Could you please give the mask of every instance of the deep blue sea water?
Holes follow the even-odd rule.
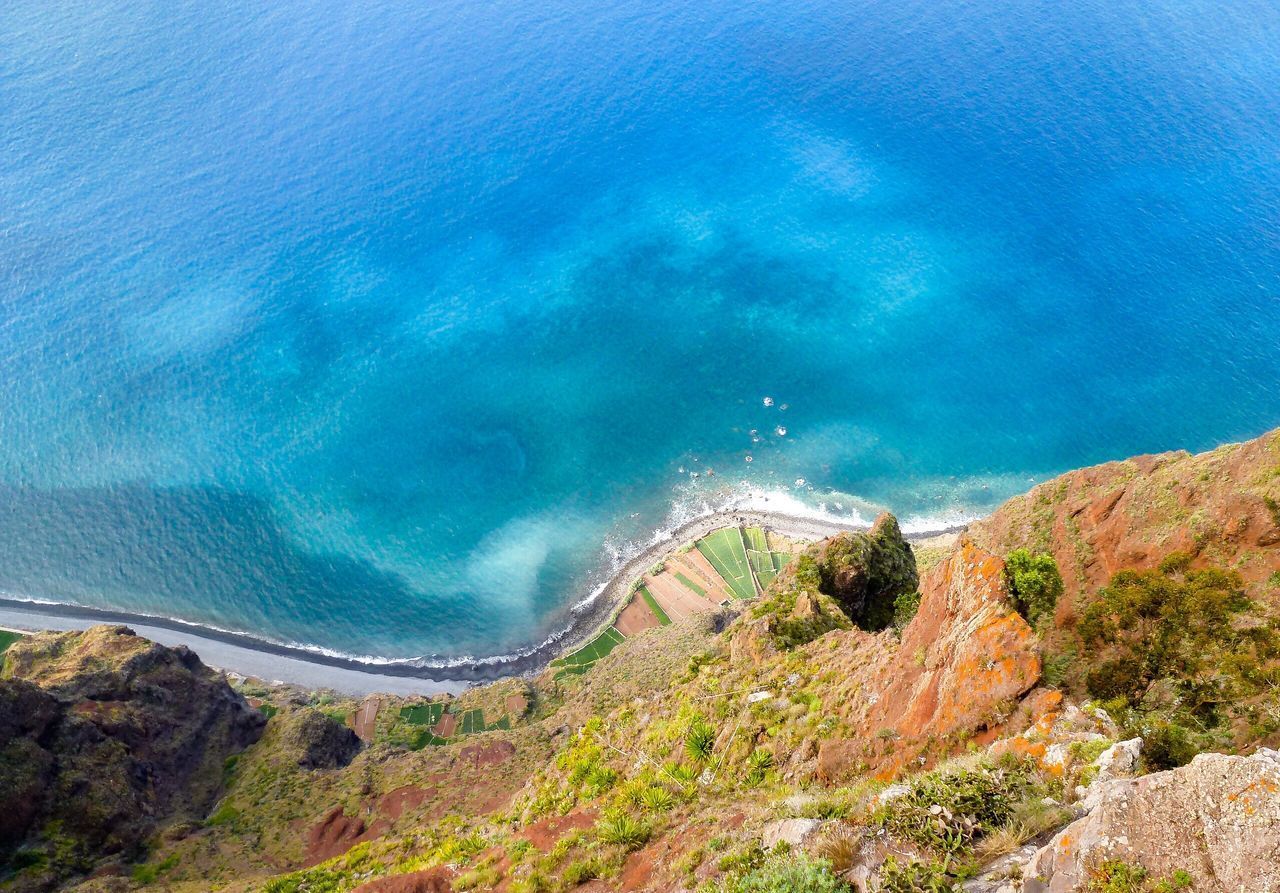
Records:
[[[627,545],[706,507],[741,499],[862,518],[886,505],[918,527],[979,513],[1057,470],[1140,452],[1210,446],[1280,425],[1280,8],[1271,2],[881,0],[368,2],[48,3],[12,0],[0,5],[0,591],[172,616],[344,652],[395,657],[489,655],[534,643],[555,629]]]

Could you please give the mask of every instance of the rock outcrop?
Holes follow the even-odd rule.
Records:
[[[818,777],[832,783],[863,764],[888,777],[949,736],[989,728],[1005,719],[1001,711],[1038,682],[1041,667],[1035,634],[1009,602],[1003,560],[964,539],[950,558],[931,568],[922,582],[921,607],[896,644],[890,632],[873,637],[859,631],[834,634],[815,646],[854,649],[867,656],[843,683],[848,723],[858,734],[823,742],[818,759]]]
[[[97,627],[84,632],[42,634],[22,640],[8,651],[0,684],[0,856],[21,852],[15,862],[31,866],[12,881],[14,890],[49,889],[60,877],[88,871],[104,859],[133,857],[146,839],[165,822],[202,819],[221,794],[224,760],[258,739],[265,720],[188,649],[165,647],[138,637],[125,627]]]
[[[916,591],[919,581],[914,555],[903,537],[896,519],[891,513],[881,513],[867,533],[842,533],[826,541],[818,560],[820,591],[832,597],[850,619],[861,628],[876,631],[887,627],[892,620],[896,595]]]
[[[304,769],[337,769],[347,767],[362,748],[362,742],[353,730],[312,707],[290,712],[283,720],[280,742],[282,752]]]
[[[1022,893],[1066,893],[1087,888],[1090,878],[1107,862],[1120,862],[1145,869],[1152,878],[1172,878],[1177,871],[1189,874],[1197,893],[1280,890],[1280,752],[1262,749],[1249,758],[1219,754],[1200,754],[1187,766],[1134,779],[1118,779],[1105,783],[1090,814],[1067,826],[1034,855],[1024,872]]]

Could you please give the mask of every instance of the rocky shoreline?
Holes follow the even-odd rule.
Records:
[[[556,656],[589,640],[609,623],[630,597],[630,584],[647,569],[681,544],[702,537],[719,528],[735,525],[760,526],[797,540],[817,540],[858,525],[763,511],[721,511],[701,517],[664,533],[618,569],[594,596],[571,610],[563,632],[528,652],[455,663],[406,662],[380,664],[273,642],[247,635],[164,618],[74,605],[42,603],[0,598],[0,627],[17,631],[81,629],[103,623],[128,625],[142,635],[167,645],[184,645],[198,653],[207,664],[229,672],[313,688],[328,688],[350,694],[420,694],[455,693],[471,685],[540,672]],[[955,533],[960,527],[908,535],[913,543]]]

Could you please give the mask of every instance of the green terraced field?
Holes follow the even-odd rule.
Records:
[[[434,726],[438,723],[444,712],[444,705],[440,703],[429,703],[400,708],[400,717],[406,722],[416,725]]]
[[[21,634],[0,630],[0,656],[13,644],[17,641],[22,638]]]
[[[736,528],[726,528],[717,531],[698,541],[697,548],[703,554],[725,581],[734,596],[741,599],[751,599],[757,594],[745,548],[742,533]]]
[[[776,575],[772,553],[769,548],[765,532],[761,528],[749,527],[742,530],[747,549],[747,556],[752,570],[761,588],[765,588],[772,582]]]
[[[684,586],[702,597],[707,597],[707,591],[701,586],[680,572],[675,572],[676,577]]]
[[[439,746],[447,744],[447,740],[436,735],[427,729],[417,729],[406,743],[409,749],[415,751],[419,751],[428,746]]]
[[[465,735],[474,734],[485,730],[484,714],[482,709],[477,708],[465,712],[462,716],[458,729],[459,735]]]
[[[667,625],[671,622],[669,617],[657,602],[645,586],[642,586],[637,590],[661,625]],[[677,573],[677,577],[682,576]],[[700,593],[705,595],[705,592]]]
[[[626,639],[615,627],[610,627],[602,634],[575,652],[552,661],[550,665],[563,668],[554,675],[558,679],[568,675],[577,675],[583,673],[596,661],[610,653],[619,644]]]
[[[763,529],[756,527],[742,528],[742,532],[747,548],[759,552],[766,552],[771,551],[769,547],[765,533]]]

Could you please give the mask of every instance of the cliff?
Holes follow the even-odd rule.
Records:
[[[456,699],[346,698],[243,681],[233,690],[188,654],[148,644],[116,628],[31,639],[13,648],[0,687],[1,829],[10,866],[0,889],[297,891],[634,890],[958,891],[1016,893],[1274,889],[1280,783],[1273,749],[1280,735],[1280,432],[1197,456],[1174,452],[1074,471],[1014,499],[943,549],[914,550],[887,514],[869,531],[812,544],[783,563],[764,533],[740,536],[751,580],[768,579],[763,598],[722,600],[635,632],[588,663],[470,690]],[[698,587],[717,571],[687,547],[677,567]]]
[[[224,761],[258,739],[265,720],[189,650],[167,648],[140,638],[124,627],[100,627],[84,633],[45,634],[21,640],[7,651],[0,687],[0,844],[7,860],[27,869],[9,883],[14,890],[52,889],[62,878],[131,862],[145,855],[145,841],[162,827],[201,821],[221,793]]]

